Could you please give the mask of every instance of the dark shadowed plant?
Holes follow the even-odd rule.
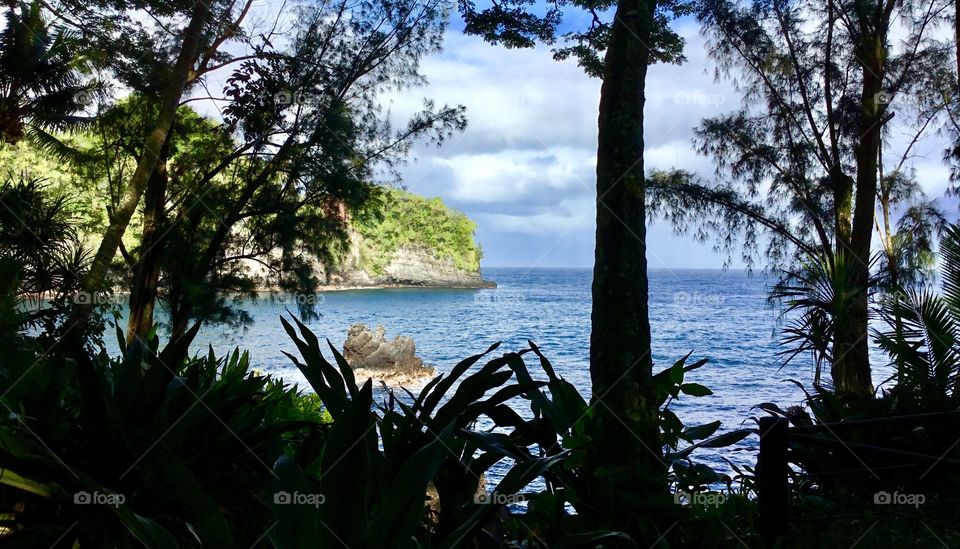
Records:
[[[269,522],[270,466],[294,439],[300,439],[319,429],[320,419],[298,404],[296,392],[274,379],[251,374],[247,354],[187,358],[187,347],[195,332],[160,349],[155,336],[146,344],[126,347],[121,333],[118,340],[124,355],[119,359],[65,352],[43,346],[31,338],[20,338],[0,362],[0,379],[5,389],[0,400],[0,506],[3,510],[3,546],[22,547],[53,546],[108,547],[248,546],[261,536]]]
[[[73,297],[78,288],[80,274],[84,271],[87,255],[77,229],[77,220],[70,210],[70,203],[65,195],[51,192],[42,180],[22,174],[7,174],[0,186],[0,258],[6,258],[11,271],[7,280],[12,286],[2,289],[9,298],[19,300],[19,307],[24,314],[19,316],[16,324],[8,323],[0,324],[1,330],[16,331],[28,326],[42,326],[44,334],[55,335],[60,328],[59,324],[68,300]]]
[[[701,384],[685,381],[686,374],[701,367],[707,363],[707,359],[702,359],[690,364],[686,364],[689,354],[676,362],[673,366],[658,373],[654,378],[658,391],[662,442],[665,448],[664,455],[671,472],[671,482],[677,490],[689,492],[706,489],[722,480],[722,476],[707,464],[694,462],[690,456],[698,449],[721,448],[735,444],[752,434],[756,433],[756,429],[737,429],[717,435],[721,427],[721,421],[717,420],[702,425],[686,426],[670,408],[671,404],[683,395],[691,397],[704,397],[714,394],[711,390]]]
[[[788,476],[790,491],[790,526],[784,547],[829,547],[853,544],[874,547],[907,545],[918,546],[934,543],[953,547],[960,534],[954,526],[958,518],[957,507],[952,504],[957,489],[956,466],[960,457],[954,444],[960,431],[956,417],[941,414],[934,417],[902,410],[895,394],[885,394],[878,399],[851,401],[823,388],[809,391],[796,381],[789,380],[805,392],[804,405],[784,408],[770,402],[757,406],[767,414],[787,419],[791,427],[788,456]],[[883,505],[877,494],[882,493],[923,494],[923,505]],[[930,460],[915,459],[923,455],[934,456]]]
[[[283,319],[284,327],[299,349],[303,361],[288,354],[305,375],[333,417],[333,423],[323,433],[323,443],[307,444],[276,463],[276,526],[269,535],[276,547],[304,547],[340,543],[355,547],[459,547],[476,543],[494,546],[525,539],[532,544],[592,544],[624,536],[616,532],[595,531],[564,511],[564,502],[573,501],[579,474],[574,468],[576,449],[569,439],[585,417],[587,405],[572,386],[557,376],[535,345],[518,353],[509,353],[477,366],[497,345],[454,366],[450,373],[433,378],[417,395],[389,393],[385,402],[375,406],[372,381],[358,385],[348,364],[328,341],[336,366],[324,359],[318,338],[295,319],[297,328]],[[535,381],[524,364],[523,355],[532,352],[539,356],[550,381]],[[486,472],[503,460],[511,466],[490,494],[486,494]],[[566,519],[565,524],[552,519],[550,530],[531,529],[526,520],[543,521],[556,512]],[[529,401],[530,417],[523,416],[506,403],[517,398]],[[508,514],[503,501],[527,501],[526,513]],[[544,489],[530,493],[521,492],[537,479],[543,479]],[[436,492],[432,505],[427,503],[428,490]]]
[[[786,323],[782,329],[781,344],[785,349],[780,353],[784,365],[801,355],[809,355],[814,362],[813,384],[817,387],[833,387],[832,380],[845,378],[838,370],[852,366],[849,361],[852,347],[837,342],[837,334],[849,332],[856,319],[848,314],[853,302],[861,288],[856,278],[858,270],[851,267],[851,263],[859,260],[843,252],[827,254],[810,255],[799,268],[784,273],[771,292],[770,301],[778,301],[784,305],[782,316]],[[868,287],[871,296],[877,285],[877,275],[873,275]],[[831,369],[829,379],[822,375],[824,366]]]
[[[709,388],[686,379],[688,373],[705,365],[706,358],[687,364],[689,354],[654,376],[660,413],[660,426],[664,458],[668,468],[668,479],[673,493],[676,519],[679,525],[667,538],[670,543],[682,546],[700,546],[707,544],[735,545],[738,540],[749,539],[754,531],[752,519],[755,512],[749,498],[733,490],[733,478],[693,456],[699,450],[731,447],[757,431],[753,429],[735,429],[720,433],[722,422],[718,420],[698,425],[686,425],[670,408],[673,403],[685,397],[701,398],[714,394]],[[727,465],[736,470],[736,466],[727,460]]]
[[[889,394],[898,409],[927,411],[955,409],[960,403],[960,310],[960,225],[951,225],[945,232],[940,242],[940,293],[932,287],[901,290],[890,294],[882,302],[881,315],[885,328],[875,331],[877,344],[890,358],[895,370],[895,385]]]

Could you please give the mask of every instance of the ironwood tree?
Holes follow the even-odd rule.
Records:
[[[551,2],[542,14],[531,12],[524,1],[497,2],[492,6],[478,11],[472,2],[460,2],[468,33],[481,35],[488,41],[511,47],[532,47],[538,42],[560,43],[554,54],[557,59],[575,58],[589,75],[602,78],[598,123],[595,267],[593,273],[590,358],[592,389],[589,429],[592,449],[588,459],[592,477],[583,488],[600,524],[627,531],[637,540],[656,540],[669,525],[662,522],[668,491],[659,433],[658,410],[652,378],[651,338],[648,305],[643,117],[647,68],[657,62],[682,62],[683,40],[669,28],[670,19],[688,13],[692,6],[685,2],[641,0]],[[557,35],[564,10],[584,10],[593,22],[588,27]]]
[[[698,152],[712,159],[718,168],[714,178],[675,171],[653,176],[651,206],[683,230],[694,227],[703,238],[713,238],[729,255],[742,243],[745,261],[754,261],[763,242],[769,266],[785,275],[778,294],[788,299],[801,318],[788,328],[785,340],[795,346],[794,352],[813,351],[818,364],[829,365],[834,390],[851,396],[868,397],[874,394],[868,345],[869,302],[875,290],[914,284],[932,260],[933,233],[943,225],[942,212],[920,190],[909,164],[922,140],[949,126],[957,95],[952,54],[954,48],[938,29],[952,22],[953,2],[823,1],[812,3],[710,0],[699,3],[698,13],[719,78],[729,78],[744,98],[740,110],[704,120],[694,134]],[[873,232],[879,232],[883,261],[875,261]]]
[[[381,95],[391,89],[411,89],[423,83],[418,64],[422,56],[438,50],[446,15],[442,2],[391,0],[374,3],[360,12],[349,2],[306,4],[290,9],[292,24],[276,30],[294,37],[283,46],[263,45],[253,56],[223,58],[217,66],[228,69],[222,90],[210,91],[209,83],[183,100],[144,192],[142,226],[138,246],[128,251],[120,244],[120,272],[131,290],[127,340],[148,335],[155,324],[154,309],[161,301],[168,311],[173,338],[185,334],[192,324],[208,321],[241,322],[247,317],[233,305],[232,296],[247,295],[265,286],[309,295],[317,289],[316,261],[331,264],[346,229],[344,218],[331,214],[331,207],[360,208],[377,195],[376,177],[397,178],[396,169],[415,140],[441,141],[466,125],[463,107],[437,106],[429,101],[402,126],[394,129],[380,106]],[[161,108],[159,97],[144,94],[114,106],[99,117],[96,140],[83,165],[110,181],[116,195],[129,188],[129,167],[148,145],[141,139]],[[201,119],[187,104],[200,100],[216,101],[224,120]]]

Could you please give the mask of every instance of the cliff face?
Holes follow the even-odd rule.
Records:
[[[462,213],[448,207],[438,198],[429,199],[394,189],[383,189],[379,200],[373,207],[373,215],[353,219],[343,210],[339,214],[348,225],[348,238],[332,264],[314,263],[314,273],[321,282],[321,289],[388,287],[489,288],[497,285],[482,278],[480,270],[481,250],[474,237],[475,223]],[[270,274],[263,265],[252,260],[243,260],[248,271],[264,280],[263,288],[272,288]]]
[[[411,244],[404,244],[395,249],[382,252],[387,256],[377,268],[370,267],[370,261],[365,260],[364,251],[370,249],[370,242],[354,228],[350,233],[349,249],[337,267],[329,269],[321,269],[327,285],[342,287],[401,287],[405,286],[426,287],[468,288],[495,287],[493,282],[483,280],[479,269],[465,269],[458,266],[453,258],[440,256],[433,250],[423,245]]]

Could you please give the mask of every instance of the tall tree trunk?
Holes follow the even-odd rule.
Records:
[[[956,64],[957,68],[957,78],[958,86],[960,86],[960,0],[955,0],[955,20],[954,24]]]
[[[144,219],[140,250],[130,291],[129,315],[126,339],[128,346],[138,337],[142,338],[146,336],[154,325],[154,313],[160,274],[160,257],[164,250],[162,228],[166,199],[167,178],[166,163],[169,147],[169,141],[165,145],[158,163],[150,179],[145,192]]]
[[[884,108],[883,81],[885,58],[886,27],[881,17],[877,17],[873,33],[863,39],[858,54],[863,64],[861,100],[863,107],[855,152],[856,160],[856,183],[855,206],[848,257],[852,286],[854,291],[847,314],[848,326],[838,336],[834,351],[833,377],[836,391],[850,395],[871,396],[873,392],[869,353],[868,320],[868,294],[870,282],[871,244],[875,222],[879,163]]]
[[[140,202],[149,180],[157,165],[161,150],[171,127],[195,62],[198,56],[203,31],[210,14],[210,2],[199,1],[194,6],[189,24],[183,35],[181,50],[161,98],[162,104],[155,126],[146,137],[143,150],[135,171],[118,206],[110,217],[110,222],[84,281],[84,288],[90,292],[101,290],[109,267],[118,249],[124,233]]]
[[[160,152],[166,140],[193,66],[199,52],[202,33],[210,14],[210,2],[199,1],[194,5],[190,22],[184,34],[181,50],[163,95],[161,109],[155,127],[146,137],[143,152],[119,208],[111,216],[110,223],[91,266],[82,283],[84,289],[88,292],[96,292],[103,289],[108,268],[119,247],[121,239],[131,218],[137,207],[150,177],[155,169]],[[78,357],[78,377],[85,404],[82,413],[86,415],[93,424],[109,425],[109,405],[106,400],[100,377],[85,351],[93,307],[88,303],[74,303],[60,343]],[[93,443],[107,448],[111,445],[107,438],[114,436],[113,429],[104,429],[102,433],[94,434]]]
[[[171,325],[170,340],[175,341],[184,336],[190,327],[190,307],[186,305],[171,311]]]
[[[639,541],[656,535],[655,513],[662,510],[667,497],[666,476],[659,439],[658,409],[652,385],[652,367],[645,238],[645,213],[643,116],[645,80],[650,59],[649,47],[656,1],[646,0],[621,0],[618,4],[605,59],[598,120],[596,249],[592,293],[593,298],[590,367],[593,390],[591,436],[593,443],[591,463],[595,476],[590,483],[591,500],[609,526],[625,529]]]
[[[843,169],[838,160],[831,168],[830,177],[833,195],[835,250],[848,250],[850,246],[852,226],[854,179],[843,172]]]

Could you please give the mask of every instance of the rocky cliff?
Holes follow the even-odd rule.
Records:
[[[365,245],[364,236],[355,230],[351,230],[349,248],[338,266],[331,268],[321,267],[322,277],[327,285],[335,287],[402,287],[406,286],[425,287],[470,288],[495,287],[495,283],[483,279],[479,269],[466,269],[459,267],[452,257],[442,257],[430,248],[422,245],[403,245],[390,252],[385,264],[378,268],[373,268],[364,260],[363,253]]]
[[[474,237],[475,223],[463,214],[447,207],[439,198],[429,199],[394,189],[385,189],[379,205],[374,214],[352,220],[348,243],[336,265],[320,267],[321,277],[327,285],[337,287],[382,287],[405,286],[466,288],[493,287],[495,283],[482,279],[479,264],[482,252]]]

